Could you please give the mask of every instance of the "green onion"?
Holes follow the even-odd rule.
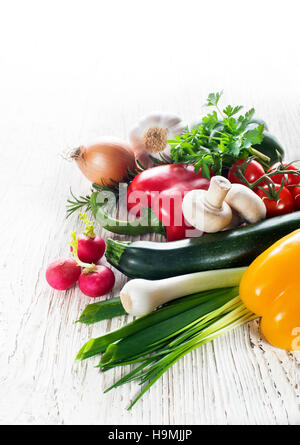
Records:
[[[83,311],[77,321],[78,322],[86,324],[92,324],[97,322],[126,314],[126,312],[123,307],[119,297],[115,297],[108,300],[91,304],[88,305]]]
[[[110,344],[127,337],[148,327],[163,321],[168,320],[177,314],[181,314],[185,311],[207,301],[212,301],[216,291],[210,291],[194,294],[190,296],[178,299],[167,305],[143,317],[137,319],[125,326],[104,336],[89,340],[79,351],[76,358],[78,360],[82,360],[104,352],[105,350]],[[222,293],[222,289],[217,291]]]
[[[137,316],[142,316],[151,313],[158,307],[171,301],[194,293],[213,289],[238,286],[247,267],[240,267],[238,268],[233,268],[203,271],[156,280],[134,279],[126,283],[121,291],[120,296],[123,305],[125,309],[130,315]]]
[[[206,290],[171,301],[155,311],[137,319],[117,330],[97,338],[91,339],[79,350],[76,359],[81,360],[103,353],[98,366],[104,372],[115,367],[137,364],[137,366],[108,388],[105,392],[124,384],[137,380],[143,387],[140,393],[130,405],[129,410],[159,378],[165,372],[184,355],[236,327],[256,317],[244,305],[238,296],[238,287],[224,287],[222,288]],[[88,323],[105,318],[110,318],[121,311],[119,298],[100,303],[88,306],[78,320]],[[216,274],[214,286],[229,286],[228,275],[236,276],[239,269],[227,269],[228,274]],[[234,284],[238,286],[242,273],[240,277],[235,279]],[[200,279],[199,288],[205,286]],[[208,282],[211,288],[211,278]]]
[[[146,384],[145,386],[127,409],[131,409],[134,405],[151,386],[175,363],[186,354],[236,327],[249,321],[257,317],[248,310],[237,296],[230,301],[201,319],[195,324],[189,327],[180,335],[168,344],[157,348],[154,354],[145,355],[139,359],[142,363],[119,380],[106,390],[106,392],[123,384],[128,383],[134,380],[139,380],[141,385]],[[101,370],[105,371],[114,367],[129,364],[121,361],[110,362],[110,366],[101,366]]]
[[[110,345],[103,356],[100,363],[104,364],[124,359],[131,359],[144,350],[158,344],[163,341],[169,338],[180,333],[182,329],[185,329],[197,320],[221,306],[237,295],[239,289],[235,288],[231,288],[224,291],[224,289],[214,291],[214,295],[210,295],[210,299],[189,309],[179,313],[157,323],[144,328],[133,335],[122,339],[116,344]]]

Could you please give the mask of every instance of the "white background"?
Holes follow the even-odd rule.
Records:
[[[50,290],[44,280],[45,268],[49,261],[67,253],[66,243],[71,230],[79,226],[77,218],[65,220],[65,203],[71,186],[75,193],[89,192],[89,185],[74,165],[59,157],[62,151],[105,135],[111,135],[126,139],[130,128],[141,115],[156,110],[176,112],[188,123],[203,112],[202,106],[209,92],[225,89],[224,102],[254,106],[287,149],[288,157],[299,159],[300,118],[299,1],[194,1],[190,0],[114,1],[18,1],[12,0],[0,2],[0,194],[1,198],[0,367],[0,423],[54,424],[181,423],[258,423],[276,424],[299,423],[299,355],[276,350],[265,343],[259,336],[256,323],[240,329],[190,355],[175,366],[129,414],[125,409],[129,401],[136,393],[137,387],[132,385],[104,396],[101,391],[120,375],[120,370],[102,376],[93,367],[93,359],[80,365],[73,363],[75,353],[88,338],[121,326],[125,320],[119,319],[89,328],[72,324],[89,300],[76,288],[64,294]],[[117,295],[126,278],[117,273],[118,281],[112,295]]]

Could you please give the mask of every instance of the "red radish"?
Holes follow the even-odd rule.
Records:
[[[77,281],[79,277],[81,272],[81,268],[74,259],[58,259],[50,264],[47,268],[46,273],[46,279],[49,285],[53,288],[59,290],[65,290],[73,286]]]
[[[115,281],[115,277],[114,274],[108,267],[101,265],[90,264],[82,262],[78,257],[78,247],[79,241],[76,234],[76,230],[72,234],[72,240],[70,244],[72,248],[72,252],[77,264],[83,268],[81,273],[79,277],[78,283],[79,287],[84,294],[93,298],[98,297],[104,295],[110,291],[114,285]]]
[[[87,217],[85,213],[81,214],[79,214],[80,219],[84,222],[85,226],[85,230],[82,234],[78,235],[78,256],[79,260],[85,263],[97,263],[103,255],[105,251],[105,242],[101,237],[96,235],[94,229],[94,225]],[[71,251],[73,251],[73,247],[71,245]]]
[[[80,234],[78,237],[78,256],[81,261],[88,263],[97,263],[103,255],[105,251],[105,243],[103,239],[97,235],[93,238],[89,237],[84,234]]]
[[[96,268],[86,272],[84,270],[79,277],[78,284],[81,291],[86,295],[93,298],[102,296],[106,294],[113,288],[115,281],[115,277],[113,272],[107,266],[99,265],[94,267]]]

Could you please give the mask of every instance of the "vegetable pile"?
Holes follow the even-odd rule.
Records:
[[[129,410],[155,382],[175,363],[186,354],[232,329],[262,315],[261,328],[266,337],[274,346],[290,350],[300,350],[300,310],[299,287],[296,270],[296,260],[300,252],[300,229],[278,241],[254,260],[249,268],[240,268],[213,270],[166,279],[156,282],[137,279],[128,282],[121,292],[121,300],[114,299],[109,307],[109,301],[92,305],[84,310],[79,321],[88,324],[123,314],[121,306],[129,313],[141,317],[116,331],[88,341],[80,350],[77,355],[78,361],[103,353],[99,366],[103,372],[118,366],[137,365],[105,391],[106,392],[123,384],[138,380],[143,387],[140,393],[130,405]],[[288,272],[292,263],[292,279]],[[193,293],[197,288],[199,292]]]
[[[249,197],[257,195],[265,204],[267,218],[289,213],[299,209],[299,180],[300,171],[294,163],[283,163],[284,150],[276,138],[267,131],[265,122],[255,117],[255,109],[251,109],[244,114],[239,114],[242,107],[229,105],[222,110],[220,106],[221,93],[208,95],[207,106],[216,108],[213,112],[203,117],[201,121],[185,129],[179,117],[168,115],[152,115],[141,120],[131,133],[132,154],[136,160],[136,167],[129,161],[127,165],[127,175],[122,171],[122,177],[128,184],[126,205],[128,211],[127,220],[120,220],[106,211],[104,191],[114,193],[118,202],[120,175],[114,175],[109,168],[110,182],[102,167],[107,164],[107,157],[111,160],[111,166],[118,162],[108,156],[101,162],[102,153],[93,167],[93,178],[98,175],[96,180],[87,175],[93,182],[93,195],[79,198],[73,197],[69,201],[68,210],[69,214],[81,207],[90,208],[100,225],[115,234],[140,235],[153,232],[165,235],[168,241],[172,241],[201,235],[202,226],[182,212],[182,201],[187,192],[197,190],[207,190],[212,176],[216,175],[226,177],[231,184],[240,184],[245,186]],[[237,218],[235,207],[231,224],[227,228],[257,221],[246,218]],[[203,221],[205,232],[213,231],[207,224]],[[101,147],[108,143],[104,141],[89,148]],[[141,159],[146,157],[146,167],[142,165]],[[123,150],[128,151],[128,147],[124,144]],[[167,141],[167,135],[174,136]],[[149,163],[156,166],[149,169]],[[120,168],[116,164],[116,172]],[[86,152],[81,148],[81,154]]]
[[[92,194],[68,199],[67,216],[82,208],[91,210],[97,223],[114,234],[133,236],[156,233],[165,237],[167,242],[107,239],[107,245],[95,232],[94,227],[85,214],[80,214],[86,230],[81,234],[72,233],[71,247],[72,259],[62,259],[51,264],[46,271],[46,279],[53,288],[64,291],[76,283],[84,294],[93,298],[105,295],[113,288],[115,280],[112,270],[98,263],[105,253],[108,263],[133,280],[127,282],[117,297],[91,304],[84,309],[77,322],[88,325],[127,314],[137,318],[117,330],[87,341],[76,355],[79,361],[102,353],[98,367],[104,372],[118,366],[132,365],[120,380],[110,386],[107,391],[134,380],[144,386],[129,408],[175,363],[187,353],[238,326],[262,316],[261,330],[267,340],[274,346],[288,350],[300,350],[300,287],[297,277],[297,262],[300,252],[300,171],[295,161],[286,163],[284,149],[276,138],[268,131],[266,123],[256,117],[254,108],[242,113],[242,106],[220,107],[222,92],[209,94],[206,105],[215,109],[195,124],[185,127],[179,117],[163,113],[146,116],[131,130],[129,143],[104,140],[75,150],[71,155],[83,173],[92,183]]]

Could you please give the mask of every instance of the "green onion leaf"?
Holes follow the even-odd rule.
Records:
[[[119,316],[126,315],[126,312],[123,307],[119,297],[115,297],[104,301],[90,304],[84,309],[79,318],[76,322],[87,324],[92,324],[104,320],[110,319]]]

